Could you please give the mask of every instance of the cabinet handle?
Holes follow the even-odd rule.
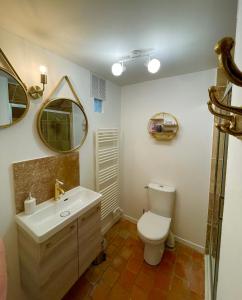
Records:
[[[76,227],[75,226],[74,224],[70,226],[70,230],[72,230]]]

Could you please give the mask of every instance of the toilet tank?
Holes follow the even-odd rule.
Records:
[[[172,218],[173,211],[175,199],[175,188],[170,186],[163,185],[155,183],[150,183],[148,186],[148,195],[149,205],[150,211],[157,214],[165,217]]]

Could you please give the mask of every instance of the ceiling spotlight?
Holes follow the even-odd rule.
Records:
[[[157,73],[159,71],[160,67],[160,65],[161,65],[159,60],[154,58],[150,60],[149,61],[147,67],[149,72],[155,74],[153,73]]]
[[[131,51],[128,55],[120,57],[118,61],[112,65],[111,69],[114,76],[120,76],[126,70],[126,66],[130,63],[130,64],[139,60],[145,60],[145,65],[147,69],[150,73],[154,74],[158,72],[161,66],[161,64],[159,60],[155,58],[150,58],[154,56],[154,49],[138,49]]]
[[[123,67],[123,63],[117,62],[119,63],[114,63],[112,66],[112,73],[114,76],[118,76],[122,75],[122,74],[125,70],[124,65]]]

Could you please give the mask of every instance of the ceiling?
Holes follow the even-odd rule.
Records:
[[[85,67],[104,78],[115,82],[120,85],[125,85],[159,78],[208,69],[216,66],[216,58],[213,52],[215,42],[222,37],[235,35],[237,0],[123,0],[11,0],[1,0],[0,19],[0,26],[41,46],[59,54]],[[160,59],[162,66],[158,74],[149,74],[144,65],[145,61],[141,58],[135,62],[129,63],[126,70],[121,77],[116,78],[111,75],[111,65],[121,57],[126,55],[134,49],[146,49],[153,48],[155,57]]]

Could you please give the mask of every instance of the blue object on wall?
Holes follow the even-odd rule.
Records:
[[[94,98],[94,112],[102,113],[103,111],[103,100],[96,98]]]

